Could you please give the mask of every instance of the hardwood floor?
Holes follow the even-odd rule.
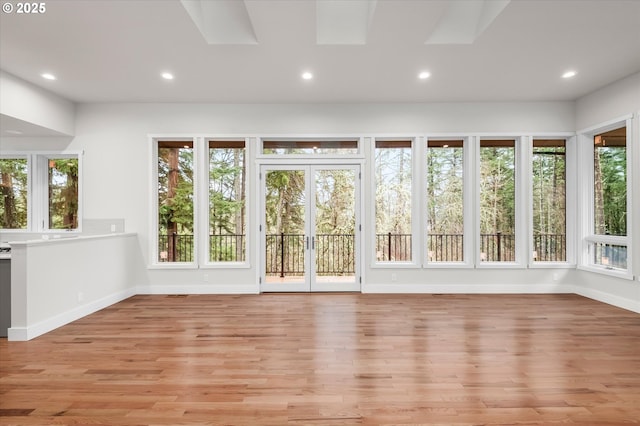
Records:
[[[444,425],[553,424],[608,425],[640,423],[640,315],[574,295],[372,295],[350,294],[265,294],[243,295],[136,296],[26,343],[0,340],[0,425],[71,424],[148,425],[224,424],[247,425],[438,424]]]

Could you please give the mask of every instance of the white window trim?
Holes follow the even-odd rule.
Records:
[[[474,195],[475,199],[475,240],[474,244],[476,269],[520,269],[528,267],[523,260],[523,253],[527,252],[527,246],[529,239],[526,234],[527,226],[528,205],[522,202],[527,199],[528,195],[527,185],[523,178],[524,174],[522,166],[528,163],[523,159],[526,154],[522,148],[528,138],[519,134],[478,134],[474,139],[475,154],[474,152],[476,166]],[[514,199],[515,207],[515,237],[516,241],[515,248],[515,260],[511,262],[481,262],[479,245],[480,239],[480,146],[483,139],[500,140],[514,140],[515,176],[515,195]]]
[[[199,186],[200,190],[195,197],[202,200],[196,219],[199,224],[198,228],[204,231],[205,238],[199,239],[201,257],[198,264],[201,269],[251,269],[251,262],[252,232],[250,219],[250,197],[251,183],[254,178],[253,168],[249,166],[254,163],[256,138],[232,136],[218,136],[197,138],[197,149],[201,151],[199,155],[203,160],[203,166],[198,174],[198,181],[204,183]],[[208,141],[244,141],[245,185],[245,261],[223,262],[210,262],[210,247],[209,236],[211,232],[209,220],[209,160]]]
[[[633,167],[636,154],[634,147],[640,140],[637,135],[638,131],[634,125],[634,119],[637,124],[640,112],[635,114],[629,114],[589,127],[578,132],[578,149],[579,167],[577,171],[581,181],[586,183],[579,188],[578,201],[582,211],[578,216],[580,224],[580,251],[578,258],[577,269],[588,271],[630,280],[634,280],[633,243],[634,239],[633,232],[634,227],[633,216],[633,186],[634,172]],[[627,236],[618,236],[598,235],[594,233],[593,200],[594,183],[593,168],[593,139],[594,135],[616,129],[622,126],[626,127],[627,173]],[[590,248],[593,242],[627,246],[627,270],[607,268],[593,263],[590,256]]]
[[[428,203],[426,187],[427,177],[427,170],[425,166],[421,178],[424,186],[421,190],[421,198],[424,211],[422,223],[423,229],[422,234],[424,248],[423,259],[423,267],[429,269],[449,269],[474,268],[475,239],[473,207],[474,207],[474,190],[473,179],[475,167],[475,143],[472,142],[473,136],[469,134],[452,133],[452,134],[425,135],[422,145],[424,150],[421,154],[421,164],[425,163],[428,146],[428,141],[449,140],[463,140],[463,253],[463,261],[459,262],[435,262],[429,261],[426,246],[428,240],[427,221],[427,211]]]
[[[196,178],[199,172],[199,151],[197,141],[203,138],[191,135],[178,136],[174,135],[165,136],[159,135],[149,135],[150,157],[151,164],[150,171],[150,189],[149,194],[150,218],[149,222],[150,226],[149,230],[150,234],[148,251],[149,255],[148,269],[194,269],[198,268],[199,250],[199,224],[197,218],[197,214],[199,207],[199,193],[198,188],[200,179]],[[158,236],[159,232],[158,215],[158,141],[193,141],[193,146],[194,206],[194,247],[193,262],[158,262]]]
[[[333,134],[323,135],[311,135],[307,134],[301,135],[294,135],[289,134],[285,135],[262,135],[257,138],[257,151],[255,154],[255,158],[261,161],[261,164],[268,164],[265,160],[273,159],[278,156],[280,163],[284,157],[299,161],[306,160],[318,161],[320,159],[329,159],[333,160],[338,159],[351,160],[364,158],[364,137],[360,134],[355,135],[351,134],[337,135]],[[346,154],[284,154],[280,155],[274,154],[265,154],[263,146],[265,141],[273,141],[271,140],[286,141],[330,141],[355,140],[357,144],[357,148],[356,153]]]
[[[0,154],[0,159],[6,159],[10,160],[15,159],[27,159],[27,221],[26,228],[22,229],[16,228],[0,228],[0,232],[13,233],[26,233],[35,232],[33,229],[33,209],[34,203],[32,177],[33,157],[31,153],[19,152],[4,152]]]
[[[69,234],[78,234],[82,232],[83,214],[83,161],[84,151],[53,151],[3,152],[0,158],[11,159],[27,158],[27,229],[21,229],[1,228],[1,232],[14,233]],[[74,229],[52,229],[48,227],[49,218],[48,181],[48,159],[60,159],[62,158],[76,158],[78,162],[78,209],[77,213],[78,227]]]
[[[529,243],[527,248],[528,258],[528,267],[532,269],[548,269],[552,268],[563,269],[574,269],[576,266],[575,255],[576,225],[574,220],[570,220],[570,218],[576,217],[576,207],[577,203],[576,188],[576,137],[574,133],[537,133],[529,136],[529,142],[526,147],[528,161],[526,162],[528,169],[525,176],[532,176],[533,148],[533,139],[565,139],[565,194],[566,198],[565,203],[565,209],[566,221],[565,228],[566,234],[565,238],[566,244],[566,262],[535,261],[533,258],[533,247],[531,243],[533,236],[533,179],[525,179],[528,184],[528,204],[527,208],[528,222],[528,230],[527,235]]]
[[[373,269],[415,269],[420,267],[422,262],[422,226],[423,220],[415,219],[420,217],[421,202],[415,200],[422,200],[421,192],[422,184],[421,186],[422,178],[421,155],[424,151],[420,148],[425,142],[424,137],[413,135],[409,136],[405,135],[372,136],[367,138],[370,144],[368,152],[371,159],[369,170],[370,181],[369,190],[371,195],[370,197],[371,218],[372,224],[369,231],[369,249],[370,267]],[[375,148],[376,141],[384,141],[387,140],[411,140],[412,170],[411,181],[412,189],[411,194],[412,198],[411,205],[412,261],[378,261],[376,255],[376,201]]]

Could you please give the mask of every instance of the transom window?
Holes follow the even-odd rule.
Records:
[[[262,142],[263,154],[272,155],[346,155],[358,153],[358,139],[324,139],[320,140],[302,139],[264,139]]]

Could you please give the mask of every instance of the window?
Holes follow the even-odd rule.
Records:
[[[567,262],[566,221],[566,141],[562,139],[533,139],[532,164],[532,215],[533,223],[532,258],[534,262]]]
[[[594,176],[594,234],[599,235],[606,235],[627,236],[627,178],[626,143],[626,126],[603,133],[594,136],[594,160],[593,164]]]
[[[276,140],[266,139],[262,141],[263,147],[263,154],[272,155],[345,155],[358,153],[358,139],[341,139],[333,140],[329,139],[317,140],[296,140],[280,139]]]
[[[464,140],[428,140],[427,147],[426,172],[427,178],[427,262],[464,262]]]
[[[516,153],[515,140],[480,140],[480,219],[480,262],[516,262]]]
[[[627,131],[626,127],[619,127],[611,130],[593,135],[593,232],[595,236],[627,237],[627,152],[626,139]],[[627,270],[627,250],[626,239],[618,240],[605,238],[598,241],[592,241],[590,249],[592,256],[591,261],[594,265],[610,269]]]
[[[48,228],[51,230],[69,230],[78,228],[78,170],[79,164],[77,158],[64,157],[62,158],[48,158],[48,211]]]
[[[194,172],[193,141],[157,141],[157,203],[158,221],[157,225],[158,237],[158,245],[157,262],[194,262]]]
[[[56,231],[73,231],[81,229],[81,199],[80,194],[81,156],[77,154],[63,153],[30,153],[12,156],[3,156],[0,160],[0,191],[2,199],[0,204],[0,228],[33,232]]]
[[[222,141],[210,140],[208,144],[209,154],[209,231],[208,262],[243,262],[246,258],[246,178],[245,141]]]
[[[376,140],[374,169],[375,177],[375,228],[376,236],[375,240],[376,260],[380,262],[408,262],[412,260],[412,140]]]
[[[21,229],[26,230],[28,226],[28,162],[27,158],[0,158],[0,196],[2,197],[0,201],[0,229]]]

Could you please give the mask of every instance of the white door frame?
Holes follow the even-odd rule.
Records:
[[[361,291],[362,254],[361,249],[362,230],[361,219],[361,174],[362,166],[361,162],[342,162],[302,160],[304,161],[269,162],[258,164],[259,196],[259,216],[258,220],[259,248],[259,268],[258,268],[260,292],[325,292],[344,291],[357,292]],[[305,220],[305,235],[310,236],[305,243],[305,274],[302,280],[288,283],[267,283],[265,271],[266,261],[266,228],[265,207],[266,173],[272,170],[303,170],[305,174],[305,191],[306,197]],[[315,269],[315,204],[315,173],[319,170],[353,170],[354,174],[355,208],[355,252],[354,256],[355,272],[353,282],[318,282]]]

